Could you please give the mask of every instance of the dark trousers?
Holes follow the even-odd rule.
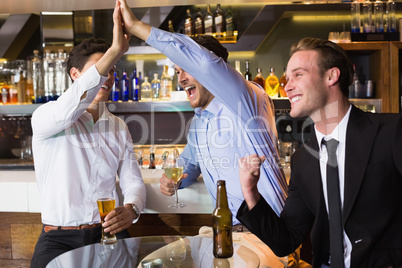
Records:
[[[68,251],[87,245],[95,243],[99,243],[101,238],[101,225],[100,227],[81,229],[83,230],[53,230],[46,233],[43,229],[40,235],[37,243],[35,249],[31,262],[31,268],[44,268],[51,260],[60,255]],[[121,239],[130,237],[128,231],[124,230],[116,235],[118,239]]]

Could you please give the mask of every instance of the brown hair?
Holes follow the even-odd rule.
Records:
[[[100,38],[96,39],[91,37],[90,39],[86,39],[76,46],[70,51],[67,63],[67,69],[68,75],[70,75],[70,71],[72,67],[74,67],[81,71],[87,62],[90,56],[96,53],[106,53],[110,46],[110,44],[106,42],[106,40]]]
[[[222,45],[217,39],[212,36],[206,35],[200,35],[202,36],[198,36],[192,37],[195,42],[200,45],[211,51],[216,55],[221,58],[226,62],[227,62],[229,53],[228,52],[226,48],[222,46]]]
[[[331,68],[335,67],[340,70],[339,84],[343,95],[348,96],[349,87],[353,81],[353,75],[354,71],[352,62],[344,50],[334,43],[330,41],[314,38],[307,37],[293,44],[290,50],[290,56],[299,51],[313,50],[318,52],[320,57],[317,63],[320,70],[320,75],[323,76],[325,72]]]

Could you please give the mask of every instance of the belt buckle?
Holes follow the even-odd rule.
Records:
[[[81,224],[79,225],[79,229],[83,229],[91,225],[87,223],[85,224]]]

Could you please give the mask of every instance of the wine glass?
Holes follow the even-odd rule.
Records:
[[[104,220],[108,213],[112,211],[115,207],[115,203],[116,201],[113,189],[110,189],[106,190],[101,190],[97,192],[97,202],[101,220],[102,225],[104,223]],[[114,235],[110,234],[110,232],[104,232],[104,227],[102,226],[102,231],[101,244],[112,244],[117,242],[117,237]]]
[[[174,263],[175,267],[180,267],[180,265],[186,258],[186,245],[183,239],[179,237],[179,239],[175,241],[168,244],[166,250],[167,257],[170,261]]]
[[[167,177],[172,180],[174,181],[175,198],[175,202],[173,204],[169,205],[169,207],[176,208],[180,208],[185,206],[185,204],[179,202],[178,197],[177,188],[177,184],[180,180],[182,176],[183,172],[183,165],[182,161],[178,158],[174,157],[174,155],[169,155],[169,156],[165,161],[163,165],[164,171]]]

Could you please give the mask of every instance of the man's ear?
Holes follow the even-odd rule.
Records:
[[[327,71],[328,79],[329,86],[331,86],[335,84],[339,81],[340,73],[340,72],[339,68],[333,67],[335,68],[332,68]]]
[[[73,81],[74,81],[79,78],[81,74],[79,70],[75,67],[72,67],[70,70],[70,76]]]

